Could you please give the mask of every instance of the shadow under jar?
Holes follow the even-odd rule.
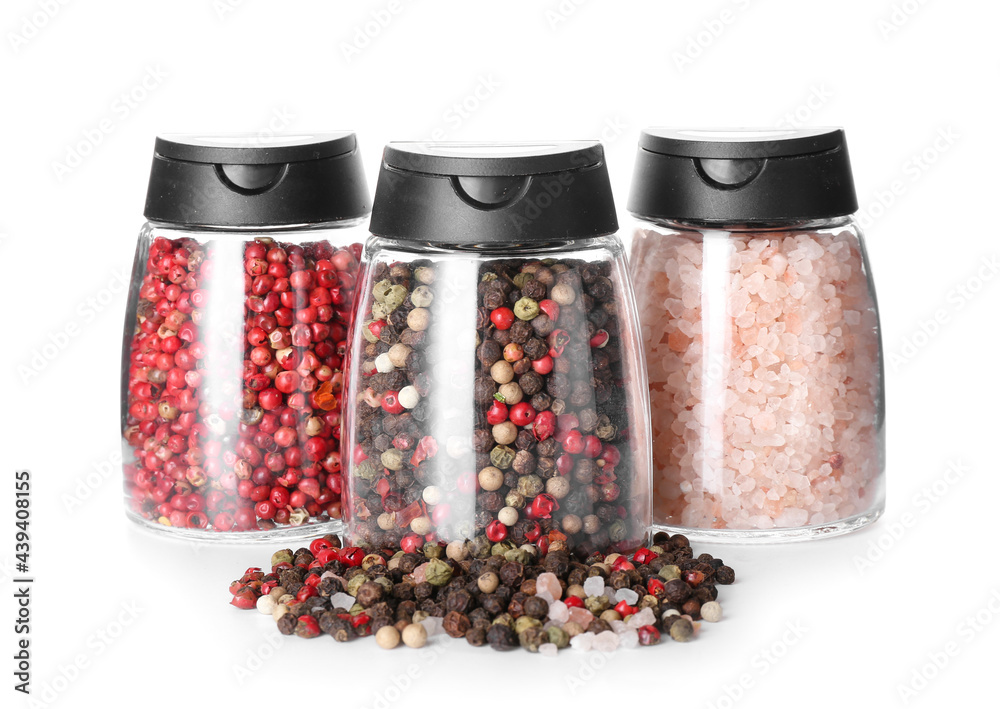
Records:
[[[126,319],[123,359],[122,420],[126,506],[129,517],[155,530],[216,540],[314,536],[316,523],[340,522],[340,446],[342,371],[369,198],[353,133],[338,133],[262,143],[239,136],[168,136],[157,139],[145,214],[149,221],[140,233]]]
[[[458,543],[472,556],[485,556],[493,549],[529,544],[581,552],[635,549],[644,541],[649,523],[649,456],[645,384],[633,300],[601,146],[597,143],[537,145],[396,144],[386,146],[373,212],[372,237],[366,245],[349,368],[345,439],[347,479],[344,514],[351,543],[367,548],[398,547],[411,551],[428,543]]]
[[[883,371],[878,310],[862,236],[851,215],[858,208],[842,130],[739,132],[674,131],[654,129],[642,134],[629,208],[637,220],[630,258],[649,373],[654,461],[654,524],[692,536],[743,541],[796,540],[848,532],[875,521],[884,509],[884,416]]]

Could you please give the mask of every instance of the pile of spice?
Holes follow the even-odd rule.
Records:
[[[633,419],[640,392],[622,373],[630,337],[620,283],[610,261],[506,259],[438,262],[422,259],[374,263],[370,289],[359,309],[363,340],[354,381],[350,495],[349,538],[366,548],[399,547],[410,553],[426,541],[472,540],[473,556],[501,541],[536,544],[544,554],[552,540],[567,540],[570,547],[588,552],[633,549],[642,544],[649,501],[645,456],[632,453],[643,450],[644,436]]]
[[[759,530],[827,524],[868,511],[880,495],[880,373],[878,320],[861,247],[855,234],[847,229],[817,233],[798,232],[755,234],[640,231],[635,239],[632,259],[636,282],[648,286],[637,293],[638,307],[646,323],[643,329],[651,393],[656,523],[704,529]]]
[[[389,649],[400,644],[421,648],[429,637],[442,632],[454,638],[465,638],[470,645],[506,650],[518,647],[551,656],[563,648],[603,651],[657,644],[666,636],[683,643],[696,635],[700,621],[717,622],[722,615],[717,586],[734,583],[735,571],[707,553],[695,557],[686,536],[659,533],[650,548],[641,548],[631,555],[593,553],[583,559],[571,554],[561,542],[541,556],[534,545],[514,546],[509,540],[494,545],[487,557],[471,559],[469,543],[427,544],[418,552],[391,551],[368,553],[358,547],[340,548],[340,538],[331,535],[314,540],[307,549],[277,551],[272,557],[270,574],[253,567],[231,585],[232,605],[273,616],[281,634],[312,638],[327,633],[340,643],[373,634],[379,646]]]
[[[361,247],[359,243],[337,250],[326,240],[298,245],[261,238],[245,243],[154,238],[144,262],[135,316],[135,329],[128,346],[127,417],[124,423],[126,495],[131,513],[165,526],[222,531],[264,530],[340,517],[340,449],[342,365]]]

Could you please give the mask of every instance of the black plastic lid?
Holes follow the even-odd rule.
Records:
[[[310,135],[282,136],[266,139],[250,134],[214,135],[170,135],[157,137],[143,216],[150,220],[180,225],[217,227],[259,227],[314,224],[361,218],[370,211],[370,199],[355,135],[352,131]]]
[[[545,144],[519,143],[390,143],[385,147],[378,180],[370,227],[373,234],[404,240],[464,245],[533,242],[585,238],[614,233],[619,229],[602,145],[594,140]]]
[[[627,208],[634,216],[683,221],[744,222],[821,219],[847,215],[857,211],[858,205],[844,131],[838,128],[790,130],[675,130],[654,128],[642,131]]]

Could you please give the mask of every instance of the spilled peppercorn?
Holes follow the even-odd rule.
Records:
[[[685,643],[697,635],[701,619],[715,623],[723,617],[716,587],[734,582],[734,571],[707,553],[695,558],[686,536],[660,533],[653,538],[654,544],[631,555],[570,552],[560,548],[541,555],[537,546],[506,541],[492,545],[489,554],[480,558],[471,555],[472,542],[445,546],[434,542],[408,552],[394,547],[366,554],[358,547],[340,548],[341,540],[333,534],[314,540],[307,549],[277,551],[272,557],[270,574],[253,567],[230,586],[234,607],[270,612],[282,634],[311,638],[327,633],[340,643],[372,634],[381,648],[422,647],[430,637],[443,633],[476,646],[488,645],[497,651],[521,648],[551,656],[564,648],[609,652],[616,649],[660,644],[666,638]]]

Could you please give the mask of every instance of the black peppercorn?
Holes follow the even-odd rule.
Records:
[[[735,571],[730,567],[724,565],[719,567],[715,570],[714,579],[715,582],[721,585],[728,585],[734,583],[735,579]]]
[[[691,589],[686,582],[680,579],[672,579],[665,584],[664,591],[664,596],[669,602],[677,604],[682,604],[691,596]]]
[[[486,640],[492,649],[502,651],[511,650],[518,646],[518,639],[512,628],[503,624],[498,623],[491,626],[486,635]]]
[[[525,600],[523,605],[524,613],[529,616],[543,621],[547,617],[549,610],[549,605],[546,600],[537,596],[531,596]]]
[[[485,645],[487,642],[487,632],[489,628],[486,628],[478,626],[473,626],[466,632],[465,637],[468,643],[473,646],[478,647]]]

